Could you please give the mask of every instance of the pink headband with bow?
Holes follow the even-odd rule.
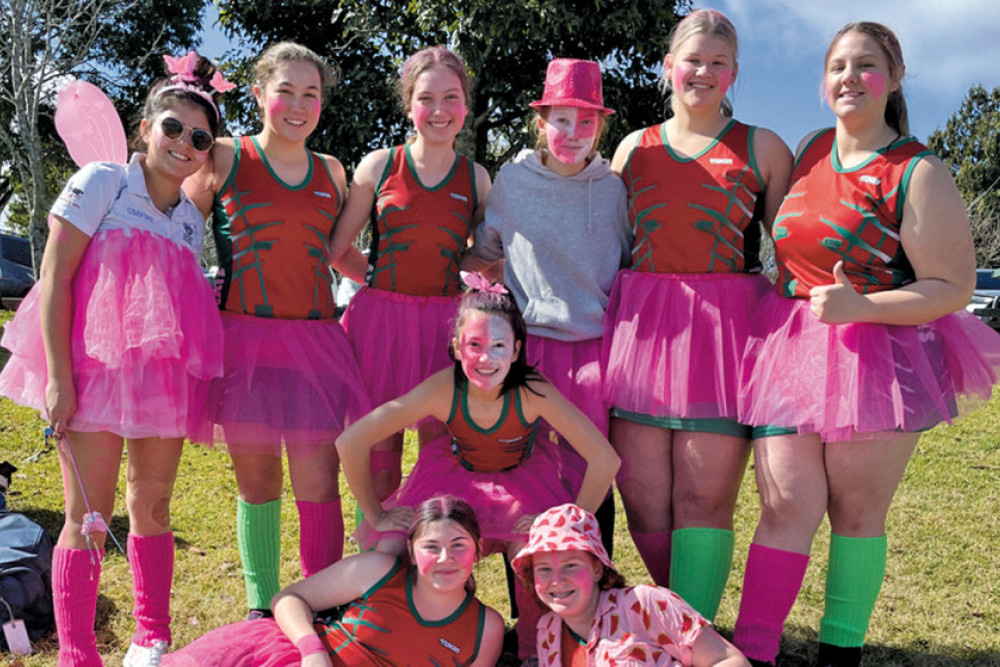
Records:
[[[220,118],[218,106],[210,94],[199,86],[194,84],[200,81],[200,77],[194,74],[197,65],[198,57],[197,53],[191,49],[185,56],[178,58],[165,54],[163,56],[169,72],[174,75],[170,78],[170,83],[161,89],[157,95],[170,91],[186,91],[197,95],[208,101],[215,112],[216,120]],[[235,85],[225,79],[220,71],[216,70],[209,83],[216,92],[223,93],[236,87]]]
[[[481,274],[477,272],[469,272],[461,271],[460,276],[464,284],[468,287],[475,290],[488,292],[493,294],[502,295],[508,294],[508,290],[504,287],[502,283],[492,283]]]

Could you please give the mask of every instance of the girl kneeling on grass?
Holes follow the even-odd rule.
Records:
[[[337,441],[347,479],[367,518],[357,534],[363,547],[379,539],[379,550],[401,552],[400,531],[410,524],[411,508],[443,488],[473,504],[482,522],[487,552],[505,551],[512,557],[523,545],[534,515],[572,499],[558,477],[555,453],[549,450],[546,441],[533,438],[538,420],[543,418],[577,450],[588,464],[576,501],[593,512],[602,503],[618,468],[618,458],[593,423],[525,362],[526,326],[512,298],[501,284],[491,284],[477,274],[462,274],[471,289],[462,297],[451,346],[455,367],[437,372],[403,397],[384,404],[345,431]],[[380,505],[374,490],[368,461],[371,448],[389,434],[429,415],[447,423],[451,436],[429,442],[421,449],[416,466],[399,492]],[[534,655],[534,633],[539,611],[528,590],[518,585],[515,594],[520,619],[517,625],[520,659]]]
[[[708,621],[669,589],[645,585],[626,587],[623,578],[616,570],[601,542],[600,532],[595,517],[576,505],[565,504],[547,511],[536,518],[531,528],[528,545],[517,554],[512,565],[522,581],[531,582],[538,599],[551,610],[538,623],[538,664],[579,666],[598,665],[738,666],[750,664],[735,647],[716,633]]]
[[[472,667],[494,667],[502,649],[503,622],[498,613],[476,600],[472,569],[481,552],[479,524],[470,505],[452,496],[435,496],[417,507],[407,538],[405,557],[369,551],[340,561],[280,591],[272,603],[274,619],[244,621],[219,628],[163,660],[164,666],[193,667],[344,667],[411,665],[460,665]],[[329,622],[314,622],[314,611],[340,607]]]

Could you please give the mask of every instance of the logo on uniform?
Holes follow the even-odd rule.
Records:
[[[329,199],[332,199],[332,195],[330,193],[322,191],[314,191],[313,195]]]
[[[715,165],[733,165],[733,158],[710,158],[709,163]]]
[[[881,179],[877,177],[869,175],[862,175],[859,180],[863,183],[876,186],[881,184]]]
[[[458,193],[450,193],[451,198],[453,198],[459,200],[463,202],[468,202],[468,198],[465,196]]]
[[[461,651],[460,647],[450,642],[443,637],[438,640],[442,646],[450,650],[455,654],[459,654]]]

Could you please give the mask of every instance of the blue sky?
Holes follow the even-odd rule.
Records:
[[[834,124],[834,117],[820,101],[819,88],[823,57],[832,35],[847,21],[868,20],[883,22],[894,29],[901,42],[907,69],[904,85],[912,133],[923,141],[934,129],[943,128],[948,118],[958,109],[971,86],[981,82],[988,90],[1000,85],[1000,4],[995,0],[830,0],[705,0],[694,4],[723,11],[733,20],[741,41],[740,72],[732,93],[737,119],[774,130],[794,149],[800,138],[810,131]],[[212,25],[217,16],[213,5],[205,15],[202,50],[208,57],[219,57],[230,45]]]

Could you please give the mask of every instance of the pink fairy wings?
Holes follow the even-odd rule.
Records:
[[[58,93],[55,120],[57,132],[64,142],[71,157],[81,167],[93,161],[102,161],[126,164],[128,156],[126,137],[122,123],[111,101],[100,88],[87,82],[78,80],[69,83]]]
[[[477,272],[469,272],[461,271],[460,276],[464,284],[468,287],[478,290],[500,295],[508,294],[508,290],[500,283],[492,283],[481,274]]]

